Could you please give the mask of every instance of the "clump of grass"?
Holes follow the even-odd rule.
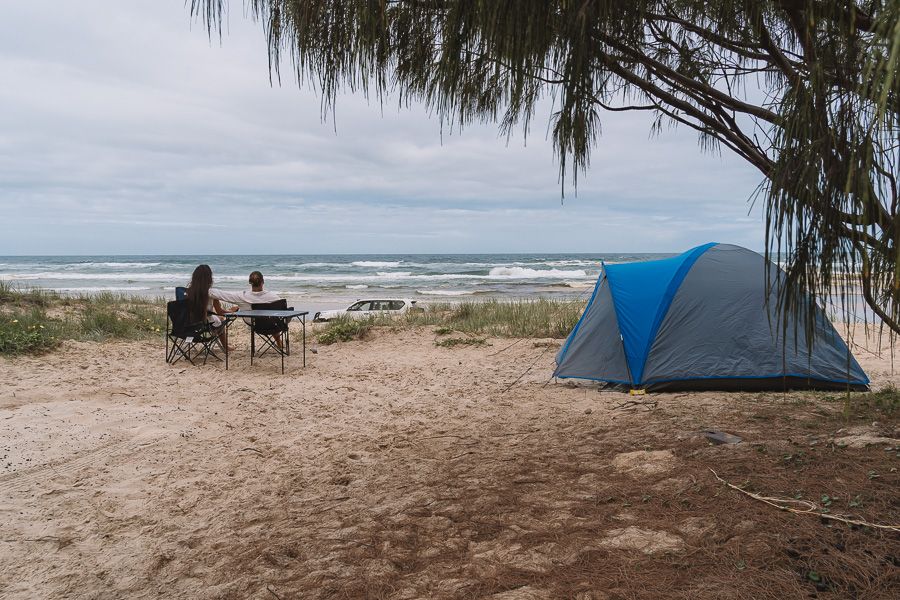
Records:
[[[142,305],[133,306],[112,304],[104,302],[99,302],[86,305],[81,312],[78,324],[82,336],[88,339],[100,340],[113,339],[137,339],[161,332],[165,325],[165,321],[161,311]]]
[[[20,309],[0,314],[0,354],[9,355],[34,354],[44,353],[58,346],[60,342],[61,325],[59,321],[49,319],[43,309],[38,306],[27,310]]]
[[[434,329],[433,333],[438,336],[447,335],[455,331],[451,327],[441,326]]]
[[[538,341],[531,344],[535,348],[558,348],[561,346],[560,342],[554,341]]]
[[[358,339],[362,339],[372,327],[372,321],[346,318],[338,318],[328,321],[324,330],[317,335],[318,342],[324,345],[328,345],[338,342],[345,342]]]
[[[900,390],[893,383],[889,383],[877,391],[870,393],[867,399],[874,409],[888,416],[893,416],[900,408]]]
[[[487,345],[486,338],[468,337],[462,338],[448,338],[435,341],[435,345],[439,347],[451,348],[459,346],[482,346]]]
[[[834,417],[846,420],[856,420],[869,421],[893,418],[900,410],[900,390],[892,383],[888,383],[876,391],[866,392],[857,392],[843,393],[839,395],[827,395],[822,398],[826,401],[843,403],[843,411]]]
[[[11,305],[21,307],[33,306],[46,307],[50,305],[52,301],[59,298],[58,294],[53,292],[37,288],[21,290],[16,288],[10,281],[0,280],[0,305]]]
[[[464,302],[457,304],[432,305],[428,311],[407,313],[404,318],[407,324],[437,326],[435,333],[441,335],[438,330],[503,337],[565,338],[574,327],[584,309],[585,303],[580,301],[537,299],[539,300]]]

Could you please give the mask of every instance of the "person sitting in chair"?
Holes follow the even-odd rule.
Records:
[[[218,300],[213,298],[210,292],[214,280],[210,266],[202,263],[193,271],[190,283],[186,289],[185,298],[188,305],[188,314],[193,322],[208,321],[214,331],[219,337],[223,345],[227,345],[227,330],[223,325],[222,317],[224,312]]]
[[[251,289],[238,292],[233,292],[212,288],[209,291],[210,298],[232,304],[237,305],[240,310],[250,310],[253,304],[261,304],[268,303],[280,300],[280,297],[275,293],[264,290],[264,279],[263,274],[259,271],[253,271],[249,276],[249,282]],[[281,347],[281,337],[279,333],[275,336],[277,344]]]

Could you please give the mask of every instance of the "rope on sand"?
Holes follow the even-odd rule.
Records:
[[[843,516],[826,513],[818,505],[811,501],[786,498],[769,497],[749,492],[721,478],[713,469],[709,468],[718,481],[730,488],[736,490],[749,497],[784,511],[796,514],[809,514],[825,519],[843,522],[848,524],[900,532],[900,525],[890,525],[871,523],[863,520],[848,518]],[[798,505],[804,508],[792,508],[786,504]]]
[[[531,364],[524,372],[504,389],[500,392],[503,394],[510,390],[514,386],[527,374],[528,374],[541,358],[546,354],[550,347],[547,347]]]

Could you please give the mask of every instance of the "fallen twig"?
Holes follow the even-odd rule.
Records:
[[[241,449],[241,452],[246,451],[250,451],[258,453],[261,455],[263,454],[262,452],[255,448],[249,447]]]
[[[342,502],[350,498],[349,495],[348,497],[340,498],[335,499],[333,504],[315,511],[308,513],[311,515],[315,515],[330,511],[331,510],[338,507]]]
[[[645,407],[648,411],[656,408],[658,401],[654,400],[640,401],[636,401],[630,400],[620,404],[612,407],[612,409],[632,410],[640,406]]]
[[[450,457],[449,460],[453,460],[467,455],[474,454],[476,453],[472,451],[468,451],[461,454],[454,456]]]
[[[271,585],[267,585],[266,590],[270,593],[277,599],[279,600],[283,600],[281,596],[279,595],[273,590]]]
[[[843,522],[848,524],[900,532],[900,525],[888,525],[872,523],[858,519],[853,519],[823,512],[823,509],[812,501],[786,498],[768,497],[749,492],[721,478],[713,469],[709,469],[717,479],[728,487],[740,492],[745,495],[781,510],[797,514],[810,514],[825,519]],[[803,509],[793,508],[784,504],[794,504],[804,507]]]
[[[462,440],[463,439],[467,439],[468,436],[461,436],[453,434],[443,434],[445,435],[425,436],[427,437],[418,438],[418,441],[425,440],[437,439],[446,438],[454,438]]]

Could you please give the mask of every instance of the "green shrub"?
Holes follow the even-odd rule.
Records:
[[[345,342],[357,339],[362,339],[371,328],[372,324],[372,320],[361,320],[346,318],[339,318],[331,320],[327,323],[325,329],[317,335],[318,342],[324,345],[329,345],[339,341]]]

